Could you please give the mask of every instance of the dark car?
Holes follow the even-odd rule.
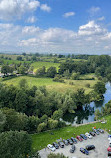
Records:
[[[85,148],[80,148],[80,151],[85,154],[88,155],[89,155],[89,154],[88,150],[84,149]]]
[[[94,132],[98,135],[99,135],[99,131],[95,129],[93,129],[93,133]]]
[[[81,142],[82,141],[83,141],[82,137],[80,136],[75,137]]]
[[[74,153],[75,149],[75,145],[73,144],[71,147],[70,152],[73,153]]]
[[[87,145],[86,148],[87,150],[91,150],[95,149],[95,146],[93,145]]]
[[[63,138],[63,143],[66,145],[68,145],[68,141],[64,139]]]
[[[71,139],[76,145],[77,142],[76,138],[71,137]]]
[[[85,140],[87,140],[87,136],[83,135],[85,134],[80,134],[81,137]]]
[[[95,132],[90,131],[89,134],[93,135],[91,136],[96,136]]]
[[[103,130],[99,128],[97,129],[100,133],[104,133],[104,130]]]
[[[55,141],[52,145],[57,149],[59,148],[59,146]]]
[[[59,143],[58,141],[59,146],[62,148],[64,148],[64,144],[61,140]]]
[[[108,152],[108,156],[111,156],[111,152]]]
[[[71,145],[73,145],[73,141],[71,139],[67,139],[68,143]]]

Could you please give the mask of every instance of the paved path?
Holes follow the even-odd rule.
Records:
[[[62,153],[66,156],[69,156],[69,158],[73,158],[71,157],[78,158],[107,158],[107,149],[109,145],[108,138],[108,134],[106,131],[104,134],[96,135],[98,136],[91,138],[93,139],[84,140],[83,142],[79,142],[75,145],[76,147],[76,149],[74,153],[70,153],[69,151],[71,146],[70,145],[66,146],[64,147],[66,148],[61,148],[57,149],[54,153]],[[83,148],[87,145],[95,145],[96,148],[94,152],[94,150],[90,151],[88,156],[84,154],[79,151],[80,147],[84,147]],[[39,151],[41,158],[47,158],[47,156],[51,151],[48,149],[43,149]]]

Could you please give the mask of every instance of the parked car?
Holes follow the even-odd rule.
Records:
[[[111,140],[111,135],[108,135],[108,140]]]
[[[108,152],[108,156],[111,156],[111,152]]]
[[[80,134],[81,137],[85,140],[87,140],[87,136],[83,134]]]
[[[53,145],[49,144],[48,143],[47,148],[51,150],[51,151],[55,151],[56,149]]]
[[[91,136],[88,132],[84,134],[90,139],[94,138],[92,136],[92,134]]]
[[[94,132],[98,135],[99,135],[99,131],[95,129],[93,129],[93,133]]]
[[[87,144],[86,149],[89,150],[95,149],[95,146],[93,145],[88,145]]]
[[[68,141],[64,139],[63,138],[63,143],[66,145],[68,145]]]
[[[70,152],[73,153],[74,153],[75,149],[75,145],[73,144],[71,147]]]
[[[104,133],[104,130],[103,130],[99,128],[97,129],[100,133]]]
[[[57,149],[59,148],[59,146],[55,141],[52,145]]]
[[[111,152],[111,143],[107,149],[107,151]]]
[[[78,136],[76,137],[80,142],[84,140],[80,137],[82,136]]]
[[[71,139],[67,139],[68,143],[71,145],[73,145],[73,141]]]
[[[91,136],[96,136],[95,132],[90,131],[89,134],[93,135]]]
[[[59,143],[58,141],[59,146],[62,148],[64,148],[64,144],[61,140]]]
[[[80,148],[80,151],[85,154],[88,155],[89,155],[89,154],[88,150],[84,149],[85,148]]]
[[[71,140],[76,144],[77,143],[77,139],[72,137],[71,136]]]

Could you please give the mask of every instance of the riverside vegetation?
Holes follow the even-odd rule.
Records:
[[[66,126],[64,122],[60,121],[60,119],[66,112],[73,113],[77,111],[82,109],[85,105],[89,103],[93,100],[101,100],[105,91],[105,82],[110,81],[111,69],[111,59],[109,55],[93,56],[83,55],[77,56],[71,55],[73,56],[54,55],[50,54],[49,56],[41,55],[37,53],[35,55],[31,54],[29,55],[25,54],[16,56],[10,59],[9,54],[7,58],[7,56],[1,56],[1,72],[4,73],[4,78],[1,79],[0,88],[0,140],[0,154],[4,158],[19,157],[17,158],[34,157],[32,156],[38,157],[38,153],[35,153],[34,149],[38,150],[47,145],[43,143],[44,139],[43,140],[42,134],[34,134],[54,129],[59,129],[57,133],[62,136],[60,131],[67,128],[71,129],[73,127],[62,127]],[[17,138],[18,141],[17,146],[14,146],[14,142]],[[15,71],[22,76],[17,78]],[[48,87],[47,84],[52,84],[53,88]],[[83,86],[80,84],[82,81],[86,83]],[[21,143],[24,142],[24,144],[21,151]],[[59,85],[62,85],[62,90],[60,91]],[[7,154],[5,151],[6,148],[3,148],[3,146],[7,147]],[[37,64],[40,65],[41,62],[43,66],[36,66]],[[65,130],[64,136],[65,138],[67,134]],[[34,139],[38,144],[34,145]],[[13,62],[8,62],[8,60],[13,60]],[[54,63],[58,63],[55,65],[58,67],[54,67]],[[54,87],[59,87],[54,91]],[[89,126],[86,126],[87,131]],[[47,63],[51,60],[50,64]],[[31,75],[30,72],[34,72]],[[39,81],[42,83],[39,85]],[[67,85],[67,88],[63,88]],[[15,82],[18,80],[17,84]],[[80,86],[77,88],[78,84]],[[10,140],[12,144],[10,145]],[[11,74],[9,77],[9,73]],[[41,146],[42,142],[43,146]],[[46,85],[46,87],[43,86]],[[81,132],[81,126],[80,129]]]

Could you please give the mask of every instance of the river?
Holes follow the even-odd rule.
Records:
[[[83,110],[79,111],[74,114],[72,114],[68,113],[64,115],[63,119],[66,123],[67,124],[73,124],[71,125],[77,124],[81,124],[91,122],[95,121],[94,120],[95,115],[94,117],[94,111],[97,109],[101,110],[101,107],[105,105],[107,103],[108,103],[109,100],[111,100],[111,85],[108,81],[108,83],[106,83],[105,88],[106,86],[106,91],[104,95],[102,96],[104,96],[104,100],[102,100],[98,102],[92,102],[88,105],[84,106]]]

